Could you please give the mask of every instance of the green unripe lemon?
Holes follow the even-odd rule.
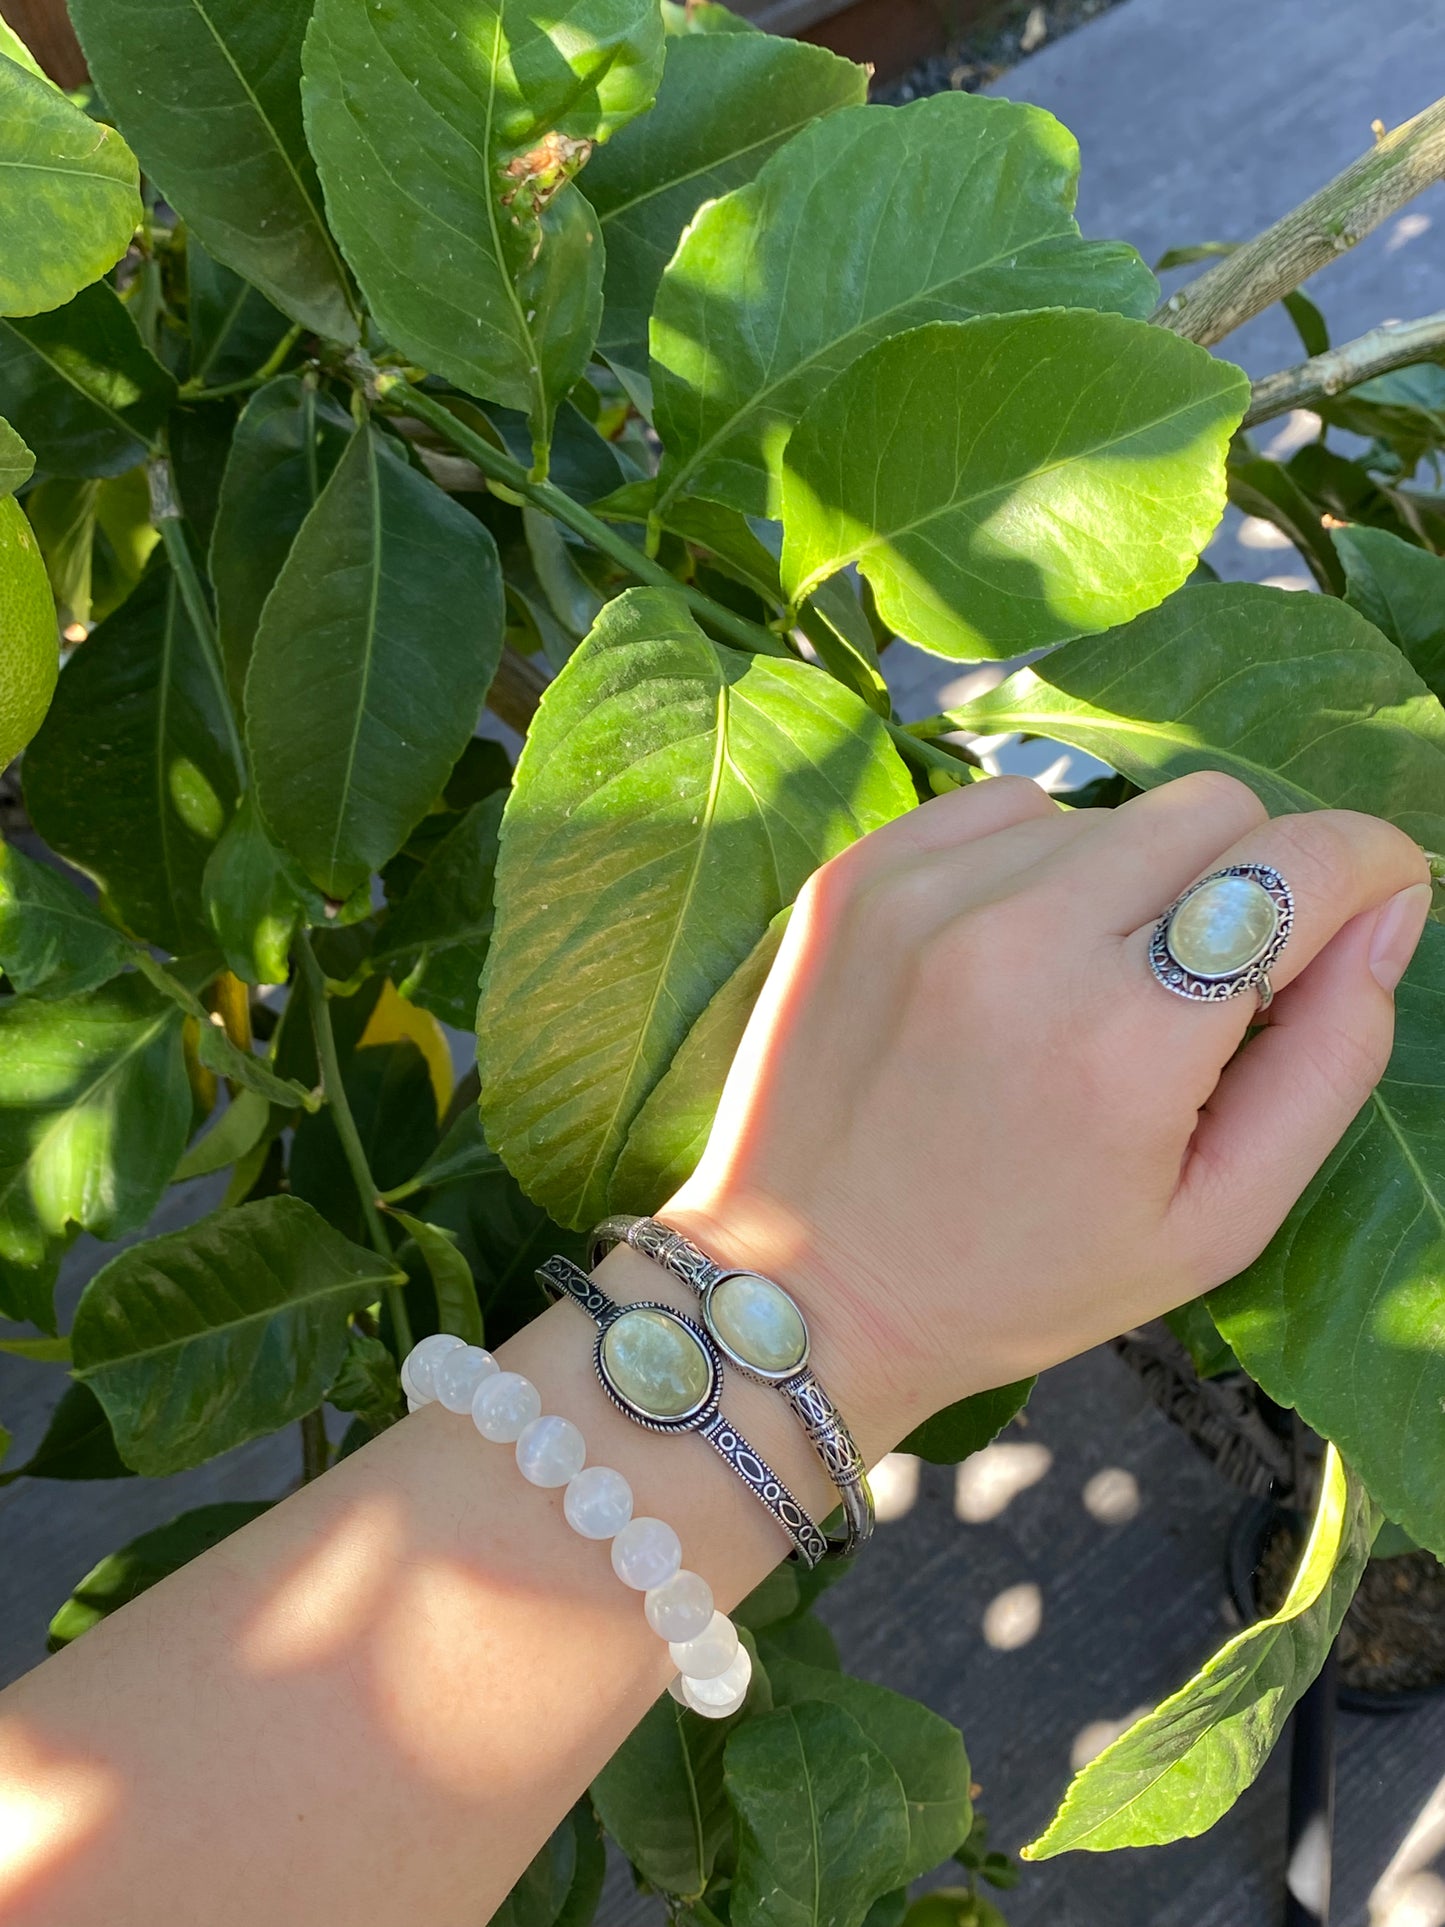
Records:
[[[27,519],[14,496],[0,497],[0,769],[4,768],[34,736],[46,714],[58,677],[59,651],[55,609],[42,556]]]

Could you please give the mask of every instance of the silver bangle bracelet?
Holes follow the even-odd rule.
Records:
[[[625,1242],[687,1285],[699,1297],[703,1324],[718,1350],[744,1373],[779,1390],[794,1411],[841,1497],[845,1523],[843,1535],[827,1540],[828,1557],[849,1557],[871,1536],[876,1518],[864,1463],[845,1422],[808,1365],[810,1338],[805,1318],[791,1296],[773,1281],[749,1270],[719,1266],[688,1239],[652,1218],[622,1214],[607,1218],[591,1233],[590,1258],[594,1266],[617,1244]],[[766,1337],[746,1327],[761,1311],[770,1327]],[[721,1288],[735,1280],[742,1288],[728,1294]]]
[[[569,1297],[591,1316],[599,1328],[594,1357],[598,1377],[609,1398],[633,1421],[657,1432],[695,1431],[704,1438],[764,1505],[791,1540],[798,1558],[811,1569],[827,1554],[824,1534],[773,1470],[719,1410],[723,1371],[720,1353],[704,1328],[666,1304],[651,1302],[619,1304],[602,1291],[585,1271],[562,1256],[553,1256],[536,1270],[537,1281],[549,1298]]]

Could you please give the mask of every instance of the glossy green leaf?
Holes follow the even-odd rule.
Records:
[[[1445,1239],[1445,1077],[1439,1042],[1445,1017],[1445,929],[1430,922],[1397,994],[1395,1048],[1386,1074],[1253,1267],[1208,1298],[1210,1313],[1244,1367],[1277,1402],[1295,1407],[1307,1423],[1335,1442],[1385,1511],[1438,1556],[1445,1556],[1445,1490],[1439,1475],[1445,1388],[1445,1333],[1440,1314],[1440,1255]]]
[[[1344,594],[1344,573],[1327,530],[1321,524],[1319,511],[1286,465],[1246,453],[1241,436],[1231,447],[1227,467],[1227,492],[1230,503],[1247,515],[1255,516],[1273,525],[1288,537],[1312,573],[1319,587],[1329,593]]]
[[[83,894],[50,866],[34,861],[8,845],[0,844],[0,968],[16,993],[50,998],[75,996],[117,976],[127,963],[131,947]]]
[[[188,1148],[173,1173],[173,1182],[184,1182],[228,1168],[258,1144],[270,1125],[272,1108],[268,1097],[244,1086],[231,1100],[217,1122]]]
[[[90,1280],[77,1308],[72,1334],[77,1378],[93,1389],[111,1420],[121,1454],[134,1469],[153,1476],[184,1469],[295,1419],[317,1406],[346,1352],[348,1318],[400,1277],[384,1260],[348,1242],[298,1198],[279,1196],[244,1205],[125,1251]]]
[[[180,962],[170,972],[144,949],[133,953],[137,968],[195,1022],[194,1053],[200,1064],[220,1078],[240,1085],[273,1103],[288,1108],[317,1109],[321,1099],[299,1082],[279,1076],[254,1050],[244,1050],[232,1041],[217,1013],[207,1009],[185,978],[188,973]],[[213,954],[200,956],[196,981],[203,984],[218,974]]]
[[[1210,1378],[1238,1369],[1238,1361],[1220,1334],[1204,1299],[1195,1299],[1165,1314],[1165,1320],[1173,1334],[1187,1350],[1195,1370],[1200,1378]]]
[[[223,697],[213,665],[193,629],[174,575],[158,558],[132,596],[76,651],[61,674],[50,712],[26,754],[25,793],[33,822],[50,846],[100,884],[103,903],[129,931],[178,953],[210,942],[201,912],[201,874],[236,800],[236,776],[224,721]]]
[[[713,0],[671,0],[662,0],[662,15],[668,36],[755,33],[759,31],[752,22]]]
[[[602,253],[596,216],[570,180],[590,149],[651,103],[661,68],[662,28],[655,0],[578,0],[553,19],[519,0],[441,0],[427,9],[367,6],[363,0],[319,0],[305,45],[306,128],[323,179],[330,217],[382,331],[408,357],[467,391],[527,413],[538,449],[546,448],[554,406],[585,370],[601,315]]]
[[[708,1002],[635,1117],[610,1182],[609,1209],[646,1215],[660,1208],[694,1170],[706,1146],[726,1078],[754,1006],[778,952],[792,907],[787,905],[772,920],[753,949]]]
[[[1323,1469],[1321,1494],[1308,1544],[1288,1595],[1276,1613],[1232,1637],[1182,1688],[1126,1731],[1076,1776],[1049,1828],[1022,1851],[1025,1859],[1042,1860],[1068,1850],[1103,1851],[1196,1837],[1215,1823],[1253,1781],[1276,1742],[1296,1701],[1319,1671],[1360,1580],[1379,1518],[1363,1486],[1349,1474],[1332,1446]]]
[[[0,1340],[0,1354],[20,1357],[39,1363],[62,1363],[68,1365],[71,1361],[70,1345],[68,1335]]]
[[[487,1927],[588,1927],[599,1901],[606,1870],[605,1844],[587,1800],[574,1807],[529,1864],[489,1922]]]
[[[896,633],[937,653],[963,658],[1000,656],[1106,628],[1152,606],[1183,583],[1224,509],[1224,453],[1249,395],[1244,374],[1169,331],[1110,314],[1050,310],[923,326],[869,350],[817,398],[786,447],[783,489],[783,581],[795,601],[853,562],[873,587],[881,617]]]
[[[910,1849],[908,1803],[896,1771],[883,1752],[842,1705],[805,1701],[747,1722],[731,1734],[726,1747],[724,1784],[739,1825],[732,1899],[734,1915],[759,1927],[859,1927],[873,1902],[901,1884]]]
[[[290,945],[302,924],[323,921],[326,901],[311,886],[297,864],[273,843],[248,791],[207,861],[202,880],[203,911],[230,970],[243,981],[252,984],[282,984],[288,979]]]
[[[327,1391],[327,1402],[339,1411],[358,1415],[374,1435],[401,1416],[405,1410],[399,1372],[391,1351],[379,1338],[352,1330],[339,1372]]]
[[[908,1906],[901,1927],[1009,1927],[998,1906],[986,1898],[962,1888],[950,1887],[930,1891]]]
[[[857,698],[802,663],[736,653],[706,640],[676,596],[645,588],[616,598],[545,695],[523,750],[503,825],[495,927],[484,980],[478,1049],[487,1135],[529,1194],[561,1222],[582,1226],[600,1217],[630,1126],[698,1016],[815,868],[862,834],[912,806],[913,786],[878,720]]]
[[[452,1333],[469,1344],[483,1344],[483,1322],[474,1281],[466,1259],[446,1231],[411,1214],[393,1208],[393,1214],[415,1241],[430,1274],[435,1291],[441,1331]]]
[[[605,305],[599,350],[645,375],[648,366],[648,323],[661,277],[686,226],[704,202],[749,182],[775,149],[819,116],[866,99],[867,70],[820,47],[761,34],[735,33],[722,40],[708,34],[669,38],[656,104],[596,153],[580,177],[580,186],[597,211],[606,248]]]
[[[117,475],[135,466],[148,452],[175,396],[175,382],[144,346],[129,312],[107,282],[86,287],[62,308],[25,319],[0,320],[0,411],[33,451],[37,465],[48,475],[77,478]]]
[[[1430,451],[1445,445],[1445,368],[1429,362],[1394,370],[1360,383],[1318,402],[1318,412],[1326,423],[1374,438],[1393,453],[1398,472],[1408,476]],[[1370,457],[1369,467],[1387,466]]]
[[[1331,532],[1345,570],[1345,599],[1402,651],[1426,684],[1438,695],[1445,690],[1445,560],[1384,530],[1348,526]]]
[[[182,1058],[180,1012],[139,977],[128,975],[79,997],[49,1002],[20,998],[0,999],[0,1308],[14,1307],[14,1294],[32,1291],[52,1274],[55,1257],[76,1226],[109,1240],[142,1227],[159,1200],[184,1146],[191,1122],[191,1098]]]
[[[209,568],[216,594],[217,626],[233,704],[241,709],[246,674],[262,609],[305,518],[319,496],[353,430],[350,417],[303,376],[283,375],[266,384],[251,397],[237,424],[226,464],[210,548]]]
[[[100,479],[55,479],[44,481],[27,493],[25,507],[43,555],[62,622],[100,622],[115,611],[137,585],[160,537],[151,520],[149,487],[143,465],[117,476]]]
[[[398,1039],[343,1052],[343,1082],[369,1168],[380,1190],[395,1188],[413,1175],[437,1144],[437,1106],[430,1072],[418,1046],[410,1040]],[[355,1183],[329,1108],[298,1120],[289,1161],[290,1188],[354,1238],[365,1236],[365,1224]]]
[[[308,10],[283,0],[73,0],[71,11],[93,78],[152,180],[211,254],[243,275],[292,318],[325,337],[349,344],[357,333],[346,276],[320,211],[320,196],[303,132],[299,91],[301,46]]]
[[[108,1418],[92,1392],[83,1384],[71,1383],[59,1400],[39,1446],[29,1460],[0,1474],[0,1487],[23,1477],[48,1478],[67,1481],[132,1477],[131,1468],[120,1458]]]
[[[20,435],[4,420],[0,418],[0,495],[13,493],[25,483],[33,472],[35,464],[34,456]]]
[[[99,1562],[81,1581],[49,1622],[48,1650],[58,1651],[108,1616],[269,1509],[272,1501],[229,1501],[198,1507],[144,1534]]]
[[[0,260],[0,315],[31,315],[63,306],[81,289],[107,272],[125,251],[142,216],[137,160],[115,130],[90,118],[47,81],[10,59],[0,59],[0,229],[7,239]]]
[[[1038,107],[954,91],[895,108],[848,107],[809,126],[773,155],[754,181],[701,210],[690,225],[658,288],[650,333],[655,419],[666,449],[661,497],[696,491],[755,514],[778,513],[781,451],[808,405],[839,373],[882,339],[928,322],[1062,305],[1147,315],[1157,295],[1153,279],[1132,247],[1081,241],[1073,215],[1079,153],[1072,135]],[[703,58],[738,58],[733,46],[710,42]],[[952,441],[952,413],[942,404],[937,412]]]
[[[211,256],[193,235],[186,238],[187,320],[190,342],[187,383],[199,387],[215,387],[253,377],[278,347],[287,331],[287,318],[248,280]]]
[[[1223,769],[1251,786],[1273,814],[1323,807],[1355,808],[1384,815],[1433,850],[1445,847],[1445,714],[1398,651],[1355,611],[1336,599],[1236,583],[1188,587],[1125,628],[1066,646],[954,712],[960,726],[989,733],[1024,730],[1084,748],[1145,787],[1203,768]]]
[[[470,808],[433,849],[420,873],[386,924],[378,954],[382,960],[407,960],[404,972],[393,968],[401,994],[458,1029],[469,1030],[475,1027],[481,974],[494,922],[493,881],[505,792],[498,791]]]
[[[393,453],[374,429],[355,434],[294,542],[263,612],[246,684],[246,723],[260,808],[276,839],[328,896],[343,899],[392,856],[431,806],[471,735],[500,653],[503,625],[502,592],[495,545],[483,525]]]
[[[916,1427],[897,1448],[934,1464],[955,1465],[990,1443],[1028,1402],[1036,1380],[1029,1378],[972,1395],[951,1405]]]
[[[398,1202],[422,1190],[442,1185],[462,1183],[506,1171],[501,1161],[485,1142],[479,1113],[475,1106],[468,1104],[452,1123],[434,1152],[411,1178],[383,1195],[385,1202]]]
[[[921,1704],[887,1688],[839,1672],[773,1656],[767,1665],[775,1704],[780,1707],[818,1701],[843,1707],[887,1758],[900,1780],[907,1804],[908,1850],[898,1885],[921,1876],[952,1855],[967,1837],[972,1823],[971,1774],[962,1736],[950,1723]]]

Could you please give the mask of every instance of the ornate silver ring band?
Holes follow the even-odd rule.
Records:
[[[842,1535],[828,1540],[828,1557],[848,1557],[872,1535],[875,1511],[863,1460],[842,1417],[808,1365],[810,1338],[805,1318],[791,1296],[773,1281],[754,1272],[720,1267],[689,1240],[654,1219],[624,1214],[608,1217],[592,1233],[590,1255],[594,1265],[617,1243],[625,1242],[686,1284],[699,1298],[703,1325],[721,1354],[745,1374],[777,1388],[791,1406],[841,1497],[845,1523]]]
[[[720,1353],[704,1328],[667,1305],[653,1302],[619,1304],[602,1291],[585,1271],[562,1256],[551,1257],[536,1271],[537,1281],[549,1298],[569,1297],[591,1316],[599,1329],[593,1361],[607,1397],[635,1422],[656,1432],[698,1432],[765,1506],[792,1542],[797,1557],[811,1569],[827,1554],[824,1534],[772,1469],[719,1410],[723,1372]]]
[[[1156,923],[1147,954],[1156,979],[1170,992],[1194,1001],[1222,1001],[1252,989],[1258,994],[1260,1011],[1266,1010],[1274,997],[1270,974],[1288,939],[1295,919],[1292,893],[1280,872],[1265,864],[1242,864],[1225,867],[1199,880],[1177,898]]]

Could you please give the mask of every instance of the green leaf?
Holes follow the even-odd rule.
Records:
[[[253,1148],[267,1131],[271,1118],[271,1104],[268,1098],[251,1089],[242,1088],[229,1103],[219,1119],[206,1133],[189,1146],[174,1171],[172,1181],[179,1183],[211,1174],[229,1167]]]
[[[736,33],[725,38],[691,34],[669,39],[656,104],[594,155],[579,182],[598,214],[606,250],[605,303],[599,350],[643,374],[648,368],[648,322],[662,274],[686,226],[704,202],[749,182],[775,149],[817,117],[866,99],[867,71],[821,47],[762,34]]]
[[[0,17],[0,55],[14,62],[27,72],[53,86],[25,43],[15,31],[4,19]]]
[[[194,236],[186,237],[187,314],[191,350],[186,374],[189,384],[199,387],[219,386],[252,377],[277,348],[287,331],[287,319],[246,279],[210,256]]]
[[[108,1418],[89,1388],[76,1382],[67,1387],[54,1411],[40,1445],[27,1463],[0,1474],[0,1487],[23,1477],[50,1478],[60,1480],[93,1480],[131,1477],[131,1468],[120,1458]]]
[[[1225,450],[1249,396],[1245,375],[1175,334],[1115,315],[1053,310],[923,326],[870,349],[816,399],[786,447],[783,488],[783,581],[795,602],[853,562],[873,587],[881,617],[896,633],[937,653],[957,657],[1005,656],[1122,622],[1181,586],[1223,511]]]
[[[813,124],[775,153],[753,182],[704,208],[691,223],[658,288],[650,333],[655,419],[665,446],[661,500],[683,491],[700,493],[758,515],[778,513],[781,453],[797,421],[829,382],[880,340],[925,323],[1063,305],[1146,316],[1158,295],[1154,280],[1131,247],[1082,241],[1073,217],[1079,154],[1073,136],[1040,108],[981,96],[947,92],[900,108],[848,107]],[[704,58],[737,57],[734,44],[713,41]]]
[[[887,1688],[840,1673],[774,1655],[767,1664],[775,1705],[782,1707],[820,1701],[841,1706],[889,1761],[901,1782],[907,1804],[908,1850],[898,1885],[928,1873],[954,1853],[968,1836],[972,1823],[971,1774],[962,1736],[954,1726],[921,1704]]]
[[[151,520],[149,488],[144,467],[138,466],[116,477],[77,480],[58,478],[42,482],[26,494],[25,507],[43,555],[52,588],[63,622],[99,622],[116,610],[135,588],[160,537]]]
[[[527,412],[537,448],[546,449],[554,406],[585,370],[601,316],[602,252],[596,216],[570,179],[590,149],[651,103],[661,66],[663,33],[655,0],[577,0],[554,19],[520,0],[439,0],[427,9],[379,9],[354,0],[319,0],[304,47],[306,119],[332,222],[382,331],[406,356],[468,392]]]
[[[0,844],[0,968],[16,993],[51,998],[78,995],[116,976],[129,960],[131,947],[85,896],[50,866],[34,861],[11,846]]]
[[[352,1330],[339,1373],[326,1393],[327,1402],[340,1412],[358,1414],[374,1434],[403,1414],[402,1389],[396,1363],[389,1348],[378,1338]]]
[[[325,900],[312,888],[297,864],[274,845],[248,791],[207,861],[201,884],[205,917],[220,946],[228,968],[243,981],[252,984],[282,984],[288,979],[290,946],[300,926],[324,920]]]
[[[503,599],[495,544],[484,526],[391,451],[375,429],[356,433],[302,527],[264,608],[246,686],[246,719],[259,805],[273,834],[326,895],[343,900],[396,852],[431,806],[471,736],[502,647]]]
[[[668,36],[755,33],[759,31],[752,22],[713,0],[666,0],[662,0],[662,15]]]
[[[1238,1361],[1220,1334],[1204,1299],[1197,1298],[1165,1314],[1166,1322],[1174,1335],[1187,1349],[1197,1375],[1203,1379],[1238,1370]]]
[[[347,1349],[347,1319],[401,1278],[384,1260],[348,1242],[297,1197],[276,1196],[240,1207],[123,1252],[91,1279],[78,1304],[72,1334],[77,1378],[94,1390],[111,1420],[121,1454],[134,1469],[153,1476],[184,1469],[298,1418],[319,1404]]]
[[[216,594],[218,632],[233,704],[241,709],[245,679],[262,609],[300,529],[346,445],[353,427],[350,417],[306,378],[283,374],[253,394],[237,423],[226,465],[210,549],[209,567]]]
[[[457,1116],[434,1152],[411,1178],[383,1195],[384,1202],[397,1202],[422,1190],[442,1185],[468,1183],[477,1178],[503,1173],[505,1169],[497,1155],[485,1142],[478,1110],[470,1103]]]
[[[433,849],[423,868],[385,925],[377,960],[407,959],[405,971],[393,971],[401,995],[459,1029],[472,1030],[476,1023],[480,978],[494,922],[493,886],[500,823],[507,794],[498,791],[471,807]]]
[[[489,1922],[487,1927],[588,1927],[601,1895],[606,1869],[605,1844],[589,1805],[585,1799],[576,1805],[529,1864]]]
[[[1335,396],[1325,397],[1316,406],[1325,423],[1377,439],[1397,457],[1398,471],[1408,476],[1428,452],[1445,444],[1445,369],[1434,363],[1424,363],[1391,371],[1360,383]],[[1386,467],[1367,454],[1368,467]]]
[[[270,1508],[272,1501],[230,1501],[199,1507],[143,1534],[93,1567],[49,1622],[48,1649],[56,1652],[162,1579],[216,1545]]]
[[[1243,437],[1237,437],[1231,448],[1227,464],[1227,490],[1229,501],[1242,512],[1268,522],[1285,534],[1308,566],[1319,587],[1331,595],[1344,593],[1344,573],[1328,532],[1321,525],[1320,512],[1287,466],[1245,453]]]
[[[1037,1379],[1029,1378],[969,1396],[932,1416],[907,1436],[897,1448],[930,1462],[945,1465],[957,1464],[990,1443],[1027,1403]]]
[[[1182,1688],[1126,1731],[1076,1776],[1049,1828],[1022,1851],[1025,1859],[1044,1860],[1069,1850],[1105,1851],[1127,1846],[1155,1845],[1197,1836],[1213,1825],[1255,1779],[1300,1695],[1319,1672],[1362,1575],[1379,1518],[1367,1494],[1330,1447],[1322,1474],[1321,1493],[1308,1544],[1288,1595],[1276,1613],[1231,1638]]]
[[[217,673],[190,620],[174,575],[159,556],[134,594],[76,651],[61,674],[54,702],[25,759],[25,794],[33,822],[50,847],[99,882],[103,904],[125,928],[176,953],[209,945],[211,938],[200,912],[203,869],[235,802],[236,784]]]
[[[141,1228],[156,1205],[184,1148],[191,1121],[191,1097],[182,1057],[180,1012],[143,980],[130,974],[79,997],[47,1003],[19,997],[0,1000],[0,1304],[30,1281],[46,1278],[73,1226],[110,1240]]]
[[[416,1242],[432,1280],[436,1297],[440,1330],[454,1334],[470,1344],[482,1345],[484,1336],[482,1316],[470,1267],[451,1236],[445,1230],[392,1206],[392,1213]]]
[[[1336,599],[1234,582],[1186,588],[1123,629],[1068,645],[951,714],[961,727],[988,732],[1029,731],[1086,749],[1145,787],[1203,768],[1222,769],[1251,785],[1273,815],[1328,806],[1361,809],[1385,816],[1431,849],[1445,846],[1445,714],[1400,654],[1356,612]]]
[[[74,0],[71,11],[92,75],[150,177],[211,254],[246,278],[295,321],[337,342],[352,343],[358,334],[346,276],[321,214],[315,173],[303,135],[299,82],[306,8],[279,0]]]
[[[0,494],[12,494],[28,480],[35,467],[34,454],[7,421],[0,420]]]
[[[752,1011],[780,947],[791,909],[790,904],[776,914],[750,953],[711,998],[638,1111],[616,1164],[609,1193],[609,1209],[648,1215],[667,1201],[694,1170],[705,1148],[727,1076]]]
[[[1445,1332],[1440,1313],[1440,1258],[1445,1239],[1445,1083],[1439,1043],[1445,1021],[1445,929],[1430,922],[1397,994],[1395,1049],[1383,1079],[1333,1150],[1261,1257],[1239,1278],[1209,1296],[1208,1309],[1243,1366],[1277,1402],[1295,1407],[1307,1423],[1335,1442],[1385,1511],[1438,1556],[1445,1555],[1445,1489],[1439,1476],[1441,1413],[1445,1406]]]
[[[135,466],[148,452],[175,396],[175,382],[144,346],[128,310],[107,282],[86,287],[62,308],[26,319],[0,320],[0,411],[34,451],[37,465],[48,475],[75,478],[117,475]]]
[[[396,1039],[343,1053],[343,1082],[370,1171],[381,1189],[393,1188],[412,1176],[437,1143],[437,1103],[429,1069],[415,1041]],[[293,1190],[354,1238],[364,1236],[365,1226],[356,1187],[329,1106],[298,1121],[290,1157],[290,1183]]]
[[[0,59],[0,228],[7,240],[0,262],[0,314],[26,316],[57,308],[107,272],[124,253],[142,216],[137,160],[114,130],[90,118],[47,81],[10,59]]]
[[[68,1334],[55,1337],[44,1337],[0,1340],[0,1354],[16,1356],[40,1363],[62,1363],[67,1365],[72,1361]]]
[[[644,588],[614,599],[543,699],[519,762],[503,825],[496,921],[483,987],[478,1046],[487,1136],[529,1194],[562,1223],[582,1226],[602,1215],[615,1166],[637,1114],[702,1011],[814,869],[859,836],[912,806],[913,786],[876,716],[848,692],[803,663],[735,653],[704,638],[677,596]]]
[[[997,1906],[986,1898],[962,1888],[950,1887],[931,1890],[909,1905],[903,1919],[903,1927],[1007,1927],[1007,1922]]]
[[[889,1759],[841,1705],[807,1701],[749,1721],[731,1734],[726,1747],[724,1784],[738,1822],[737,1859],[732,1895],[733,1914],[753,1927],[859,1927],[874,1900],[900,1886],[909,1855],[909,1818],[905,1792]]]
[[[161,992],[195,1021],[194,1051],[199,1062],[218,1077],[240,1085],[272,1103],[293,1109],[299,1106],[311,1112],[319,1108],[320,1098],[301,1083],[277,1075],[262,1058],[232,1042],[218,1013],[208,1010],[187,982],[180,981],[185,972],[182,963],[176,963],[174,975],[143,949],[133,953],[136,966]],[[200,983],[204,984],[217,974],[214,955],[204,953],[198,961]]]
[[[1345,599],[1404,653],[1421,678],[1438,696],[1445,687],[1445,560],[1384,530],[1351,526],[1330,532],[1346,573]]]

